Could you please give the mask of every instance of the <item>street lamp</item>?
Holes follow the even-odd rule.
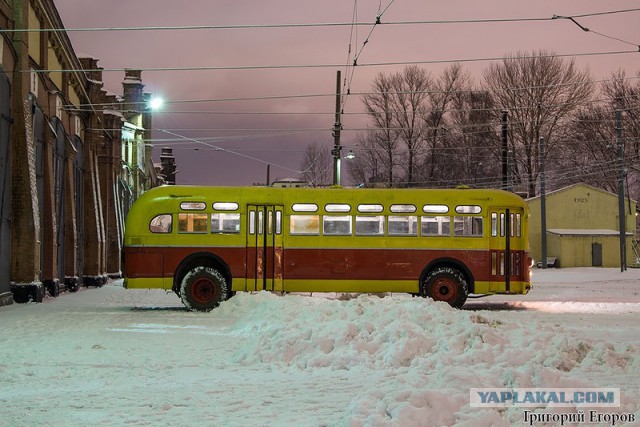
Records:
[[[340,185],[341,181],[341,159],[351,160],[355,159],[356,155],[351,148],[346,155],[342,157],[341,153],[343,146],[334,146],[334,148],[330,151],[334,159],[334,185]]]
[[[345,157],[344,158],[348,160],[352,160],[356,157],[354,152],[352,151],[354,150],[349,150],[349,151]]]
[[[148,109],[152,111],[156,111],[160,109],[163,105],[165,101],[161,98],[156,96],[150,99],[149,100],[147,105]]]

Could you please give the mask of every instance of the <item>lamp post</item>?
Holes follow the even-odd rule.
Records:
[[[335,115],[335,120],[333,132],[334,140],[334,146],[331,152],[333,159],[333,185],[340,185],[341,182],[340,171],[341,154],[340,135],[342,127],[341,120],[341,72],[339,69],[337,72],[336,94]]]

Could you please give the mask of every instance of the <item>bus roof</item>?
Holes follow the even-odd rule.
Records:
[[[415,204],[420,212],[422,204],[446,204],[450,205],[471,204],[501,206],[516,206],[526,208],[526,202],[520,196],[503,190],[458,188],[454,189],[435,189],[413,188],[396,189],[331,187],[319,188],[293,188],[249,186],[245,187],[201,186],[160,186],[147,191],[135,202],[129,214],[139,209],[148,212],[174,212],[178,210],[178,202],[188,201],[193,202],[206,202],[209,211],[213,202],[235,202],[242,206],[247,204],[270,205],[283,205],[286,211],[294,203],[315,203],[321,208],[328,203],[372,204],[376,203],[384,205],[386,210],[390,204]]]

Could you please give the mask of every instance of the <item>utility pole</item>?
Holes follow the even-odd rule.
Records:
[[[540,187],[541,215],[541,260],[543,269],[547,269],[547,240],[546,235],[547,231],[546,220],[546,209],[545,166],[545,150],[544,137],[540,137],[539,142],[539,165]]]
[[[622,113],[619,109],[615,111],[615,125],[617,148],[617,173],[618,193],[619,215],[620,250],[620,266],[621,272],[626,271],[626,218],[624,204],[624,178],[625,174],[624,167],[624,151],[622,133]]]
[[[267,164],[266,179],[266,186],[269,187],[270,185],[270,164]]]
[[[514,164],[514,160],[513,151],[509,149],[508,151],[507,160],[507,186],[506,190],[510,192],[514,191],[513,190],[513,176],[512,169]]]
[[[508,114],[507,110],[502,110],[502,133],[501,137],[502,145],[502,155],[501,159],[502,169],[502,189],[507,190],[509,186],[508,179],[508,172],[509,168],[508,161],[508,151],[507,130],[507,126]]]
[[[335,122],[333,131],[334,141],[334,146],[331,152],[333,156],[333,185],[340,185],[341,181],[340,172],[341,153],[340,136],[342,126],[341,121],[341,72],[339,69],[337,72],[336,94],[335,115]]]

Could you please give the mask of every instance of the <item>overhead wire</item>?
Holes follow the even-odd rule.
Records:
[[[283,165],[262,159],[232,150],[221,147],[199,139],[189,137],[170,131],[162,129],[153,129],[162,132],[163,132],[176,137],[212,148],[216,151],[219,151],[261,163],[274,166],[282,169],[296,173],[300,172],[299,170],[293,169]]]
[[[262,101],[292,99],[335,97],[335,94],[329,93],[307,93],[309,94],[286,95],[275,95],[244,97],[210,98],[171,100],[165,101],[165,105],[205,103],[239,102],[250,101]],[[585,84],[602,83],[610,81],[612,79],[598,79],[594,80],[547,85],[527,86],[511,87],[507,90],[516,91],[526,91],[534,89],[541,89],[565,87],[576,86]],[[83,111],[82,108],[90,105],[107,107],[112,106],[120,106],[122,102],[108,102],[104,103],[80,104],[78,106],[72,105],[66,105],[65,107],[72,110]],[[438,90],[427,90],[423,91],[388,92],[391,94],[442,94],[446,92]],[[478,89],[465,89],[450,91],[449,93],[457,94],[470,93],[477,93]],[[379,92],[353,92],[352,95],[359,96],[372,95]],[[625,77],[624,81],[636,80],[640,80],[640,75]],[[139,104],[145,104],[143,101]]]
[[[357,0],[354,4],[354,16],[351,23],[322,23],[300,24],[246,25],[196,26],[152,27],[129,27],[58,29],[41,29],[52,32],[63,31],[69,32],[78,31],[174,30],[221,29],[276,28],[312,27],[325,26],[337,26],[350,25],[353,32],[360,26],[371,26],[368,36],[354,57],[351,74],[349,76],[349,84],[345,92],[350,94],[354,71],[356,66],[378,66],[432,64],[454,62],[470,62],[503,60],[508,59],[503,57],[491,58],[465,58],[454,60],[404,61],[398,62],[358,63],[359,58],[368,42],[376,26],[382,23],[380,18],[395,0],[391,0],[381,12],[381,0],[378,8],[379,12],[374,24],[362,22],[357,22]],[[218,67],[158,67],[142,68],[141,71],[186,71],[209,70],[245,70],[335,67],[335,64],[323,64],[297,65],[282,65]],[[550,18],[477,19],[465,20],[421,21],[409,21],[385,22],[385,25],[402,25],[479,23],[520,22],[546,21],[560,18],[555,15]],[[285,99],[330,96],[334,94],[311,94],[306,95],[236,98],[231,98],[212,100],[184,100],[179,103],[245,101],[250,100]],[[636,51],[608,51],[571,54],[549,55],[556,57],[610,55],[636,53]],[[574,18],[620,13],[636,12],[640,9],[625,9],[621,10],[578,15],[574,15],[571,20],[579,26]],[[634,46],[638,45],[624,40],[593,31],[589,32]],[[33,70],[37,72],[85,72],[86,70]],[[108,68],[102,71],[123,71],[126,69]],[[93,107],[100,104],[86,104],[86,106]],[[354,128],[350,130],[358,131],[363,129]],[[346,96],[343,101],[343,106],[346,101]],[[316,131],[326,129],[312,129]],[[274,114],[270,112],[265,114]]]
[[[577,17],[569,16],[565,16],[553,15],[553,19],[565,19],[570,21],[580,28],[583,32],[589,32],[608,39],[624,43],[625,44],[634,46],[638,48],[638,51],[640,51],[640,45],[637,43],[633,43],[623,39],[605,34],[591,29],[582,25],[575,19]]]
[[[358,26],[370,26],[371,22],[320,22],[318,23],[287,23],[265,24],[237,24],[215,25],[192,25],[170,26],[130,26],[51,28],[15,29],[6,29],[1,32],[99,32],[122,31],[166,31],[189,30],[221,30],[252,29],[279,29],[325,27]],[[551,17],[500,18],[468,19],[428,20],[417,20],[393,21],[385,22],[386,26],[399,25],[425,25],[483,23],[506,23],[550,21],[555,18]],[[592,17],[613,14],[636,12],[640,11],[640,7],[602,12],[587,13],[573,16],[575,18]],[[384,13],[394,0],[391,0],[388,6],[384,9]]]

